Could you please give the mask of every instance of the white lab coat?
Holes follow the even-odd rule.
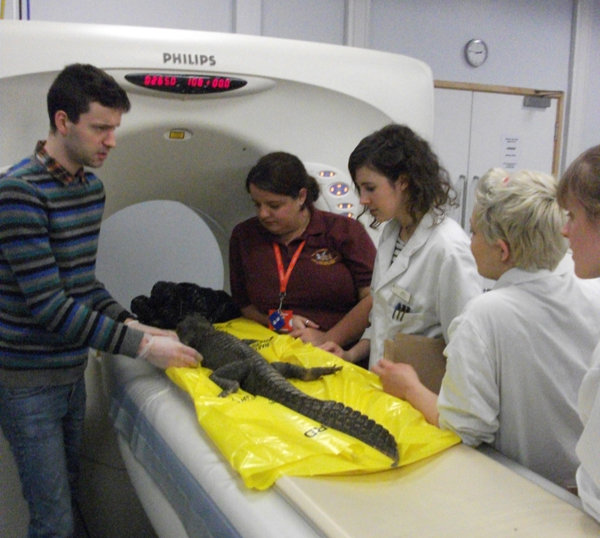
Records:
[[[584,377],[579,393],[579,413],[584,426],[584,430],[577,444],[576,451],[581,463],[577,471],[577,479],[578,493],[587,512],[600,522],[600,463],[599,459],[600,447],[600,343],[594,351],[591,368]]]
[[[575,446],[583,428],[577,412],[577,394],[583,378],[590,365],[592,352],[600,337],[600,286],[575,278],[571,263],[563,263],[553,272],[546,270],[528,272],[514,268],[503,274],[492,290],[473,300],[450,327],[450,340],[445,350],[447,365],[438,400],[439,422],[441,427],[455,431],[466,444],[475,446],[483,442],[492,444],[500,452],[563,487],[574,487],[577,462]]]
[[[461,313],[466,303],[472,298],[482,293],[482,282],[470,249],[470,242],[466,232],[448,216],[436,225],[432,213],[427,213],[421,220],[413,234],[395,260],[390,264],[400,226],[396,220],[389,221],[382,232],[376,256],[371,286],[373,304],[370,316],[371,325],[362,337],[370,339],[370,368],[383,357],[384,339],[393,339],[395,333],[417,334],[433,337],[443,336],[447,342],[447,330],[453,318]],[[400,302],[410,307],[410,311],[393,319],[394,311]]]

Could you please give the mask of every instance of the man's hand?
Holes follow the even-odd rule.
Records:
[[[202,360],[202,355],[192,348],[168,336],[159,336],[151,335],[142,341],[142,348],[139,354],[136,358],[140,359],[144,359],[158,368],[165,369],[169,367],[196,367]]]

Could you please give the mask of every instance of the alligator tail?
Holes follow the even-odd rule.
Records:
[[[397,466],[399,460],[398,445],[393,435],[384,427],[362,413],[347,406],[342,403],[330,400],[321,400],[310,396],[302,392],[286,381],[285,383],[269,383],[271,391],[258,391],[264,396],[324,425],[356,438],[389,457],[393,460],[392,466]],[[279,390],[273,391],[276,384]]]
[[[354,437],[381,452],[393,460],[392,466],[397,466],[399,458],[397,442],[391,433],[385,428],[367,416],[339,402],[329,400],[325,401],[313,399],[306,403],[306,408],[301,412],[306,416],[336,430]]]

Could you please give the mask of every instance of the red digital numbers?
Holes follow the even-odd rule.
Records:
[[[144,79],[144,85],[148,87],[158,87],[162,86],[169,87],[175,86],[177,82],[177,78],[173,76],[155,75],[146,75]]]
[[[192,87],[204,88],[223,89],[227,89],[231,86],[231,81],[229,78],[217,77],[206,78],[198,77],[189,77],[187,80],[187,86]]]
[[[223,89],[227,89],[229,88],[231,83],[230,79],[226,78],[222,78],[216,77],[212,79],[212,87],[215,88]]]
[[[187,80],[187,86],[192,87],[196,87],[200,88],[204,87],[205,83],[205,79],[201,77],[189,77]]]
[[[141,86],[164,92],[184,94],[199,94],[218,93],[238,89],[246,85],[245,80],[223,76],[205,75],[177,74],[172,75],[165,73],[141,73],[139,74],[128,74],[124,77],[132,83]]]

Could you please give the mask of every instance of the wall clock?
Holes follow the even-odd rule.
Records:
[[[483,40],[479,39],[472,39],[466,43],[464,50],[465,57],[470,66],[477,67],[482,65],[486,60],[488,55],[488,49],[486,44]]]

